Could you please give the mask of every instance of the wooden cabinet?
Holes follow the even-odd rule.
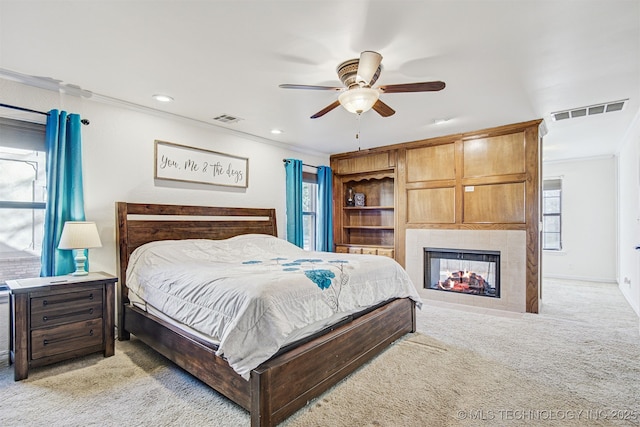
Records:
[[[407,258],[406,238],[408,229],[457,230],[521,230],[526,232],[526,310],[535,314],[538,310],[539,282],[539,218],[540,156],[541,138],[539,131],[541,119],[499,127],[396,144],[359,151],[331,155],[331,166],[334,172],[334,238],[336,252],[387,254],[404,266]],[[345,207],[345,196],[348,188],[365,193],[365,207]]]
[[[362,156],[344,159],[332,158],[332,163],[340,173],[336,173],[334,183],[334,236],[336,252],[380,255],[394,257],[395,253],[395,168],[391,167],[395,153],[379,153],[374,156]],[[361,203],[351,202],[351,196],[356,197]]]
[[[66,276],[48,277],[7,281],[11,294],[11,328],[12,332],[11,359],[15,366],[15,381],[27,378],[30,367],[41,366],[79,356],[102,351],[105,357],[114,355],[114,289],[116,278],[105,273],[90,273],[86,276]]]

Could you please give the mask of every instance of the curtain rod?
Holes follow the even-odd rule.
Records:
[[[36,110],[28,109],[29,108],[20,107],[2,103],[0,103],[0,107],[3,107],[22,111],[44,115],[49,116],[49,113]],[[84,125],[89,125],[90,121],[87,119],[81,119],[81,123]]]
[[[317,166],[310,165],[303,163],[302,162],[303,166],[305,166],[315,168],[317,169],[319,167]],[[285,164],[288,160],[287,159],[283,159],[283,161]]]

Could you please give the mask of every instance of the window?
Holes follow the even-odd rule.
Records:
[[[317,175],[303,171],[302,201],[303,209],[303,249],[314,251],[316,248],[316,234],[317,212],[318,187],[317,180]]]
[[[542,210],[543,218],[543,250],[562,250],[561,218],[562,208],[561,198],[562,188],[562,179],[549,179],[543,181],[543,205]]]
[[[44,219],[46,204],[46,174],[45,125],[4,118],[0,118],[0,284],[8,279],[13,279],[38,276],[40,272],[40,257],[42,245]]]

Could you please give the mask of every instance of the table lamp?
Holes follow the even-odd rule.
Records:
[[[74,250],[75,272],[71,273],[74,276],[83,276],[88,274],[84,267],[87,259],[84,253],[85,249],[100,247],[102,246],[96,226],[94,222],[80,221],[67,221],[64,225],[58,248],[61,249],[69,249]]]

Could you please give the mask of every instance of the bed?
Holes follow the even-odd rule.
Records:
[[[250,412],[252,426],[275,426],[388,347],[393,342],[409,332],[415,331],[415,300],[410,298],[393,298],[339,319],[335,324],[283,346],[271,357],[243,375],[234,369],[226,359],[218,354],[218,347],[198,334],[184,328],[131,302],[134,294],[127,285],[127,272],[131,256],[137,248],[152,242],[199,239],[220,240],[252,235],[278,236],[274,209],[189,206],[116,202],[119,273],[118,302],[118,339],[125,340],[133,335],[214,389]]]

